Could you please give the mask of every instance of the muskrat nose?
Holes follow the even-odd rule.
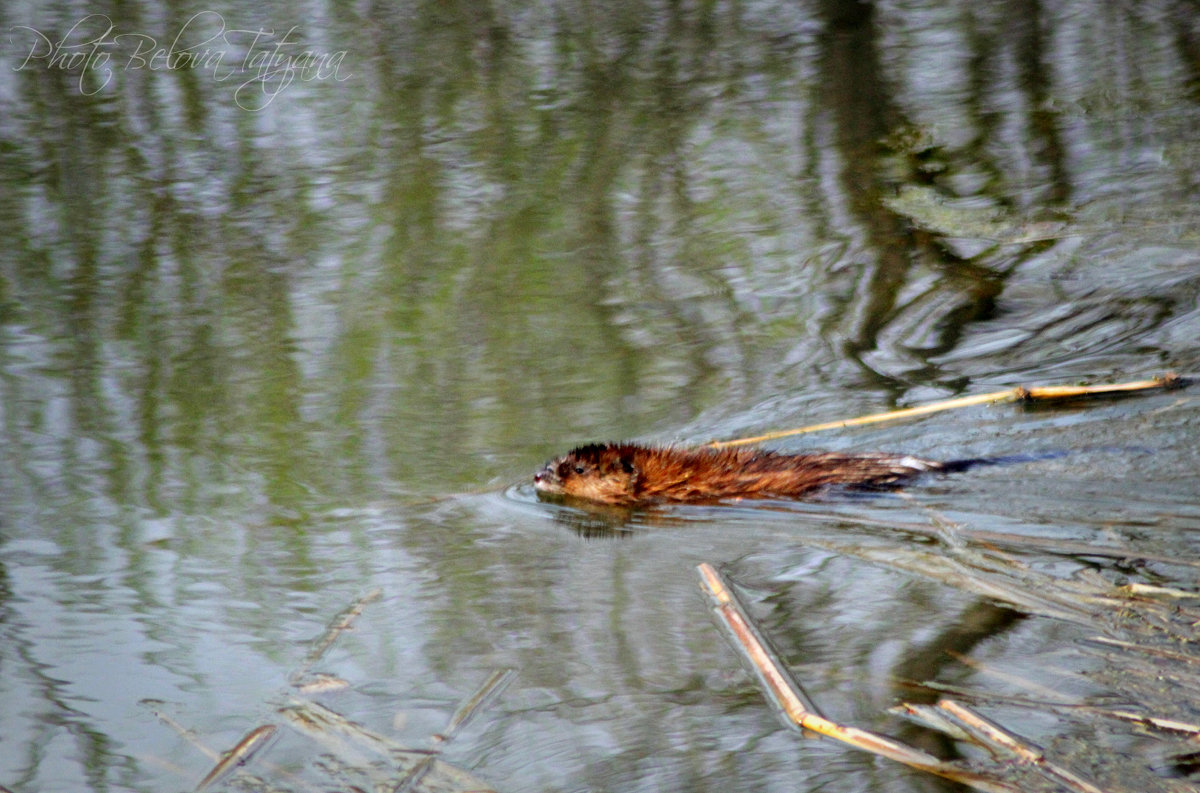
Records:
[[[533,478],[535,487],[540,491],[553,490],[557,485],[557,478],[554,472],[548,467],[544,467],[535,473]]]

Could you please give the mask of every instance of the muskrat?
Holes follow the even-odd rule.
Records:
[[[659,502],[713,502],[736,499],[794,499],[813,495],[827,487],[884,488],[925,472],[960,470],[968,461],[945,463],[896,454],[823,452],[788,454],[751,448],[725,449],[645,446],[629,443],[584,445],[547,463],[533,478],[539,494],[627,506]]]

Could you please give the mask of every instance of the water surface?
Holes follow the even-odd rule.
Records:
[[[320,4],[27,4],[0,11],[0,625],[0,784],[18,792],[193,790],[213,763],[154,714],[165,713],[215,751],[225,750],[294,696],[287,681],[337,613],[377,587],[382,592],[316,666],[350,683],[319,702],[405,745],[421,749],[494,669],[516,669],[512,684],[447,744],[445,759],[501,790],[944,791],[946,784],[782,728],[710,618],[693,567],[723,563],[810,693],[832,719],[926,741],[884,712],[924,679],[1018,694],[1023,679],[1079,705],[1112,695],[1076,624],[1025,614],[899,564],[915,551],[937,552],[926,531],[937,513],[971,529],[1131,550],[1131,556],[1019,553],[1031,569],[1067,579],[1085,572],[1194,591],[1200,522],[1200,405],[1191,389],[1086,405],[979,407],[911,422],[781,441],[778,448],[893,449],[942,459],[1047,452],[1047,457],[918,483],[907,493],[809,504],[678,508],[617,521],[535,500],[527,478],[548,457],[586,440],[696,441],[749,434],[1020,385],[1139,379],[1168,370],[1200,374],[1199,33],[1190,4],[830,3]],[[286,729],[249,771],[284,790],[367,783],[335,772],[308,738]],[[1161,744],[1099,729],[1090,739],[1139,769],[1162,758]],[[1033,741],[1065,740],[1056,721],[1016,708],[989,712]]]

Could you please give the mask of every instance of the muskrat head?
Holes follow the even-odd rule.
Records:
[[[576,498],[605,503],[626,503],[634,500],[638,472],[631,453],[618,446],[593,444],[578,448],[563,456],[552,460],[534,476],[535,487],[541,494]]]

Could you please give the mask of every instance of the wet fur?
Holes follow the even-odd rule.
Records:
[[[948,470],[946,464],[897,454],[820,452],[792,455],[750,448],[715,449],[672,447],[647,447],[629,443],[585,445],[549,462],[534,478],[539,493],[610,504],[629,505],[659,502],[712,502],[735,499],[790,499],[806,497],[832,486],[867,488],[887,487],[923,472]]]

